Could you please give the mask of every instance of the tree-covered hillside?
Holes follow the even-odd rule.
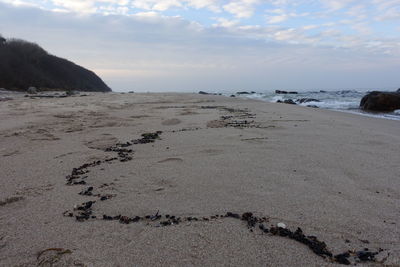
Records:
[[[95,91],[106,92],[111,90],[95,73],[69,61],[49,54],[42,48],[39,45],[22,40],[16,39],[11,39],[7,40],[0,35],[0,88],[5,88],[11,90],[26,90],[31,86],[35,87],[42,90],[67,90],[90,91]]]

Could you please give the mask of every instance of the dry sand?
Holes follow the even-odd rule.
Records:
[[[111,215],[142,216],[159,212],[183,217],[192,216],[200,218],[232,211],[240,214],[249,211],[268,220],[267,227],[282,222],[293,230],[300,226],[305,233],[324,241],[333,253],[368,247],[371,251],[383,250],[377,257],[377,265],[400,266],[400,122],[324,110],[217,96],[186,94],[121,94],[113,93],[55,99],[33,99],[16,96],[15,100],[0,102],[0,168],[1,172],[0,203],[0,266],[317,266],[334,265],[330,261],[315,254],[306,246],[290,239],[262,233],[258,228],[251,233],[243,221],[231,218],[197,222],[186,222],[166,227],[159,227],[159,221],[126,224],[101,219],[103,214]],[[163,131],[161,138],[154,143],[133,145],[132,161],[123,162],[114,161],[90,168],[86,185],[66,186],[66,177],[74,167],[97,160],[103,160],[117,154],[103,150],[118,143],[140,138],[141,133]],[[74,205],[96,199],[92,209],[97,218],[81,222],[62,214],[66,211],[73,211]],[[111,199],[102,202],[96,197],[77,194],[91,185],[95,194],[110,195]],[[246,127],[235,127],[234,121],[248,120]]]

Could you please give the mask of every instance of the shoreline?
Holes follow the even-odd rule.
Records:
[[[393,112],[381,112],[365,111],[359,108],[350,108],[346,109],[342,108],[334,108],[318,107],[318,109],[325,110],[329,110],[348,113],[353,114],[370,117],[392,120],[400,121],[400,114]],[[14,91],[7,90],[3,91],[0,91],[0,95],[2,93],[6,95],[2,101],[13,100],[8,98],[8,97],[12,98],[13,95],[20,96],[23,94],[27,97],[40,98],[42,94],[44,99],[46,96],[53,96],[57,97],[61,92],[65,92],[65,90],[48,90],[40,91],[38,95],[30,95],[23,91]],[[134,93],[133,91],[121,92],[92,92],[76,91],[76,95],[85,96],[92,93],[95,94],[105,93],[114,94],[129,94]],[[199,93],[191,92],[165,92],[167,93],[159,92],[138,92],[134,94],[193,94],[195,95]],[[261,99],[257,97],[248,97],[252,95],[250,94],[249,96],[243,95],[237,95],[235,96],[241,99],[249,99],[269,103],[277,103],[266,99]],[[220,94],[214,93],[206,93],[209,95],[230,97],[231,93]],[[297,104],[298,106],[307,107],[303,105]],[[325,90],[321,92],[326,92]],[[303,91],[299,93],[304,93]],[[0,97],[0,101],[2,100]],[[367,93],[368,91],[364,92]]]
[[[57,258],[66,266],[73,266],[74,262],[95,266],[125,265],[133,262],[142,266],[227,265],[276,266],[299,265],[335,265],[331,261],[317,255],[305,245],[290,239],[246,227],[252,217],[241,220],[245,213],[251,212],[268,230],[283,222],[293,233],[298,226],[308,235],[313,235],[325,243],[334,255],[353,249],[360,251],[367,247],[370,252],[379,252],[375,257],[386,264],[398,264],[400,260],[398,203],[400,183],[398,176],[400,157],[398,153],[400,141],[398,122],[327,110],[264,102],[257,100],[185,93],[107,93],[90,93],[84,97],[42,99],[18,98],[0,103],[1,126],[0,157],[3,172],[0,204],[0,265],[33,265]],[[175,225],[170,216],[182,217],[182,221]],[[74,182],[85,184],[65,185],[72,174]],[[142,134],[161,131],[160,136]],[[163,227],[162,222],[174,224]],[[351,256],[349,260],[354,262],[358,259]],[[83,222],[75,217],[83,215]],[[225,216],[230,211],[236,216]],[[74,173],[73,168],[83,171]]]

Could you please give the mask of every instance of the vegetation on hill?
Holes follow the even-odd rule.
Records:
[[[5,88],[11,90],[17,90],[24,91],[32,86],[42,90],[67,90],[90,91],[95,91],[106,92],[111,90],[95,73],[69,61],[49,54],[42,48],[39,45],[22,40],[16,39],[5,39],[0,34],[0,88]]]

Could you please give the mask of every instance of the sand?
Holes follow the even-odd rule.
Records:
[[[306,246],[288,238],[263,233],[258,229],[249,230],[244,221],[231,218],[218,218],[208,221],[186,221],[176,225],[160,227],[159,220],[122,224],[117,220],[102,220],[103,214],[114,216],[120,214],[132,217],[159,214],[201,218],[233,212],[240,214],[250,212],[267,219],[266,227],[283,222],[293,231],[300,227],[308,235],[313,235],[325,242],[333,254],[354,250],[382,251],[376,256],[378,262],[361,264],[400,266],[400,122],[332,111],[237,98],[191,94],[91,94],[87,96],[49,99],[32,99],[17,95],[14,100],[0,102],[0,168],[1,172],[0,203],[0,266],[327,266],[336,264],[315,254]],[[66,176],[82,164],[114,157],[117,153],[104,151],[117,143],[141,138],[142,133],[162,131],[161,138],[152,143],[132,145],[132,160],[124,162],[117,160],[90,168],[84,185],[66,186]],[[73,217],[62,216],[64,212],[76,214],[74,206],[88,201],[96,201],[91,209],[97,218],[79,222]],[[81,191],[93,185],[93,193],[111,197],[103,202],[96,196],[78,195]]]

